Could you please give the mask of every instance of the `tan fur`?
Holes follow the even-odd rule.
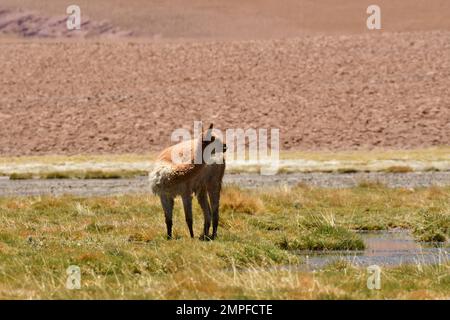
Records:
[[[194,237],[193,231],[192,210],[192,195],[195,194],[204,214],[204,229],[200,239],[212,239],[216,238],[219,219],[219,206],[221,186],[225,168],[225,162],[223,152],[216,153],[213,157],[215,160],[222,161],[222,163],[207,164],[203,162],[198,164],[194,162],[196,152],[202,152],[207,145],[213,142],[225,146],[221,141],[213,136],[210,142],[205,140],[205,133],[201,139],[185,141],[170,147],[162,151],[158,158],[154,169],[149,175],[152,191],[160,197],[164,212],[167,228],[167,234],[168,238],[172,238],[172,215],[174,203],[174,198],[179,195],[182,197],[185,216],[191,237]],[[172,158],[172,154],[184,154],[186,150],[191,150],[191,157],[188,163],[182,164],[173,163]],[[209,232],[211,222],[212,217],[213,231],[211,238]],[[212,124],[208,133],[211,137]],[[223,147],[223,151],[227,147]]]

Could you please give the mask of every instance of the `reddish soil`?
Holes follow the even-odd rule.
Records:
[[[353,33],[374,33],[366,28],[367,6],[375,4],[381,7],[382,25],[382,32],[401,32],[443,30],[450,30],[450,1],[446,0],[284,0],[110,0],[78,0],[74,1],[48,0],[43,1],[29,0],[0,0],[0,7],[15,9],[19,7],[38,12],[44,16],[49,17],[65,15],[66,7],[70,4],[80,5],[82,22],[87,16],[94,21],[106,21],[124,30],[132,30],[134,34],[147,38],[174,39],[242,40],[271,39],[297,37],[310,33],[346,34]]]
[[[0,111],[0,154],[11,155],[58,153],[145,152],[168,145],[171,131],[182,126],[191,128],[194,120],[213,121],[219,128],[281,128],[282,147],[289,149],[349,149],[367,147],[405,148],[449,144],[450,137],[450,32],[435,32],[373,36],[310,37],[290,40],[189,44],[108,43],[18,44],[4,46],[0,53],[1,86]]]
[[[179,127],[192,128],[194,120],[212,121],[220,128],[281,128],[282,149],[318,149],[411,148],[450,144],[450,33],[447,19],[434,18],[430,12],[439,13],[439,9],[448,8],[448,2],[431,1],[421,16],[409,6],[403,11],[398,6],[384,13],[387,19],[385,32],[356,33],[361,27],[338,28],[344,35],[331,32],[340,20],[327,20],[333,11],[327,6],[317,20],[304,15],[303,26],[285,22],[292,18],[287,4],[275,15],[284,22],[268,38],[287,35],[293,38],[261,40],[261,36],[246,29],[244,38],[254,38],[259,40],[242,40],[237,29],[208,29],[218,2],[209,7],[196,0],[197,6],[193,6],[180,21],[199,21],[193,28],[176,28],[161,34],[174,36],[170,43],[147,36],[137,40],[119,38],[109,41],[50,41],[34,40],[45,28],[29,35],[33,40],[0,39],[0,155],[17,155],[145,152],[158,150],[170,143],[170,132]],[[266,6],[252,15],[253,9],[247,3],[243,12],[252,17],[249,21],[262,21],[269,26],[278,24],[258,17],[272,17]],[[352,7],[350,0],[344,0],[339,13],[349,12],[348,19],[360,15],[360,3]],[[118,21],[120,30],[136,30],[129,25],[134,20],[120,21],[121,11],[112,9],[111,21]],[[398,17],[407,16],[405,24],[394,24],[393,13]],[[311,12],[315,2],[304,0],[300,4]],[[26,36],[14,21],[10,26],[20,36]],[[239,3],[234,0],[227,13],[233,15]],[[170,8],[155,7],[166,19]],[[441,29],[439,31],[389,32],[421,29],[426,30]],[[215,32],[198,36],[198,28]],[[144,25],[144,20],[137,14],[136,26]],[[97,19],[91,23],[93,34],[99,24]],[[40,26],[46,25],[47,18],[39,18]],[[145,12],[134,8],[124,12]],[[424,3],[415,1],[418,9]],[[208,16],[204,21],[199,11]],[[174,40],[185,35],[185,40]],[[216,38],[222,41],[204,40]]]

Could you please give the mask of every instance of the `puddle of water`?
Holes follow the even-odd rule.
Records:
[[[376,265],[383,266],[393,266],[405,264],[439,264],[450,260],[450,248],[449,243],[439,244],[427,244],[416,242],[410,234],[406,231],[396,231],[392,232],[384,231],[382,232],[365,232],[360,234],[366,245],[366,249],[362,251],[337,251],[319,252],[303,251],[298,253],[305,258],[305,265],[308,270],[312,270],[319,269],[327,265],[336,261],[348,261],[355,265],[362,266]]]

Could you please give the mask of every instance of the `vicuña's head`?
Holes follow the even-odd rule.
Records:
[[[206,131],[203,132],[202,137],[202,150],[205,150],[206,148],[210,148],[211,152],[212,155],[219,152],[225,153],[227,149],[227,147],[223,140],[222,134],[218,134],[218,132],[214,130],[212,122],[209,127]]]
[[[201,136],[190,140],[186,140],[171,146],[163,150],[158,157],[158,160],[184,165],[189,164],[202,164],[220,161],[224,159],[223,154],[227,149],[227,147],[224,142],[223,144],[221,131],[213,129],[212,123],[207,130],[202,132]]]

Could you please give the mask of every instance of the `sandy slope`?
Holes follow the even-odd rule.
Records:
[[[382,27],[385,32],[407,31],[450,30],[450,1],[446,0],[283,0],[137,0],[80,0],[69,2],[62,0],[0,0],[0,7],[19,7],[38,11],[45,15],[54,16],[64,15],[67,5],[75,3],[81,7],[82,17],[87,16],[95,21],[108,21],[124,30],[130,30],[144,37],[155,37],[163,39],[177,39],[181,38],[198,39],[264,39],[299,36],[306,33],[357,33],[366,32],[367,7],[372,4],[380,5],[382,12]]]
[[[304,37],[299,39],[266,41],[170,44],[113,42],[109,43],[14,43],[3,45],[0,54],[0,120],[0,153],[6,155],[57,153],[142,152],[156,149],[168,144],[172,130],[183,126],[191,128],[194,120],[214,121],[221,128],[277,127],[281,129],[282,147],[288,149],[346,149],[378,146],[402,148],[448,144],[450,140],[450,32],[424,32],[379,35],[327,36]]]
[[[169,144],[171,131],[180,127],[192,128],[193,120],[212,121],[222,128],[281,128],[282,149],[357,149],[377,147],[406,148],[450,144],[450,2],[438,0],[381,0],[376,2],[382,7],[383,31],[367,33],[365,29],[366,8],[370,1],[362,0],[287,0],[282,2],[271,0],[252,1],[184,0],[163,1],[149,0],[101,0],[95,1],[79,0],[83,17],[90,16],[95,27],[107,19],[109,26],[141,36],[140,40],[94,41],[53,41],[0,39],[0,155],[149,152]],[[61,16],[67,4],[63,1],[0,0],[0,7],[21,8],[38,11],[45,17]],[[29,36],[33,38],[41,32],[40,28]],[[18,23],[19,30],[30,31]]]

